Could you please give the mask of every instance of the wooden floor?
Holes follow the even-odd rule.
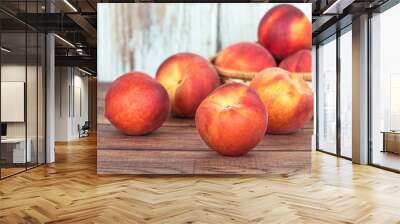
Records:
[[[368,166],[353,165],[348,161],[321,153],[313,152],[313,166],[311,174],[287,176],[265,175],[216,177],[212,176],[160,176],[156,177],[134,176],[100,176],[96,174],[96,139],[92,137],[80,141],[57,145],[57,163],[40,167],[7,179],[0,181],[0,223],[158,223],[311,223],[400,223],[400,175]]]
[[[1,172],[2,178],[5,177],[21,172],[25,171],[25,167],[21,168],[1,168]]]
[[[400,155],[390,152],[382,152],[379,150],[374,150],[373,155],[373,163],[378,165],[391,168],[396,170],[400,170]]]

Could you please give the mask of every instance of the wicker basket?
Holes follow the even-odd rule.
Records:
[[[227,83],[238,82],[246,84],[249,84],[252,79],[259,73],[257,72],[245,72],[236,70],[228,69],[215,65],[215,62],[216,56],[210,57],[210,61],[216,69],[223,83]],[[312,80],[312,73],[310,72],[306,72],[304,73],[295,73],[301,76],[302,76],[304,80],[310,83]]]
[[[248,83],[254,78],[257,73],[258,72],[246,72],[235,70],[223,68],[216,65],[215,66],[215,62],[216,56],[214,56],[210,58],[210,61],[216,69],[223,83],[227,83],[238,82],[246,84],[250,84]]]

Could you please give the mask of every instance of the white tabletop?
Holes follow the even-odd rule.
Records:
[[[15,143],[13,144],[17,143],[20,143],[25,141],[25,138],[7,138],[3,139],[2,137],[1,142],[2,143]],[[29,142],[29,139],[28,140]]]

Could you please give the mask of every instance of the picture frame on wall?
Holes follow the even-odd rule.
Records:
[[[124,174],[253,174],[306,172],[310,171],[313,128],[313,95],[311,75],[312,61],[311,46],[311,3],[286,4],[268,3],[210,3],[206,4],[192,3],[132,3],[120,4],[104,3],[98,5],[98,91],[97,172],[103,174],[113,173]]]

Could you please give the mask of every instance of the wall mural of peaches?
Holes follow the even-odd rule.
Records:
[[[141,174],[254,174],[273,173],[286,174],[309,171],[311,164],[311,144],[313,132],[314,93],[312,89],[311,18],[311,4],[233,3],[135,3],[119,4],[106,3],[98,5],[98,152],[98,173]]]

